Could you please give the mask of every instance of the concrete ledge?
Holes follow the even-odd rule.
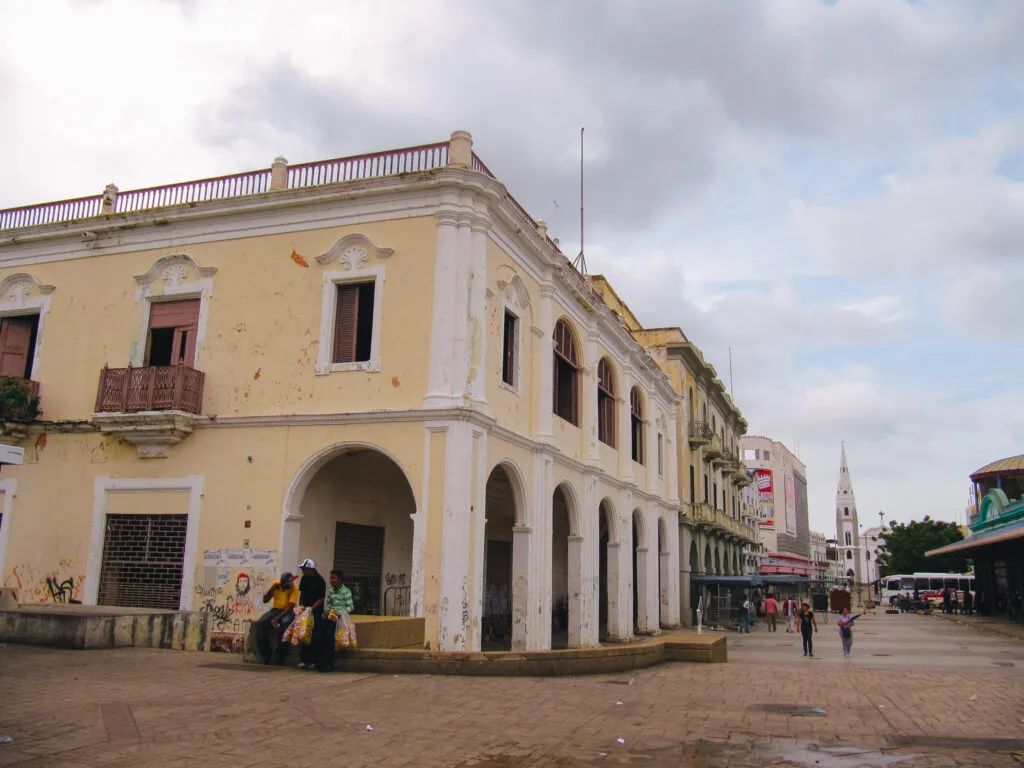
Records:
[[[945,620],[990,634],[997,635],[1019,641],[1024,641],[1024,625],[1012,622],[1008,619],[987,617],[978,615],[943,614],[941,612],[934,614]]]
[[[23,606],[16,610],[0,610],[0,641],[80,650],[123,647],[143,647],[185,650],[208,650],[210,646],[210,622],[207,614],[187,612],[108,608],[91,606]]]
[[[359,635],[360,648],[336,652],[334,670],[357,673],[434,674],[472,676],[536,676],[540,677],[593,674],[611,674],[646,668],[669,661],[707,663],[727,663],[727,637],[721,634],[703,635],[684,630],[630,643],[551,651],[503,652],[455,652],[429,651],[418,648],[371,648],[364,645],[364,635]],[[254,642],[251,638],[246,647],[245,661],[260,663]],[[291,647],[284,663],[290,664],[298,661],[298,650]]]

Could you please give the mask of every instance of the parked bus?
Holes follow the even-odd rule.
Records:
[[[941,604],[943,591],[947,586],[957,590],[959,602],[963,602],[965,591],[975,592],[974,573],[959,574],[918,572],[910,575],[892,575],[881,578],[881,595],[883,604],[894,605],[901,594],[912,598],[916,587],[920,598]]]

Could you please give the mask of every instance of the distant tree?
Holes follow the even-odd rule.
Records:
[[[967,567],[967,558],[957,555],[935,558],[926,558],[925,553],[963,539],[963,535],[956,523],[931,520],[928,515],[920,522],[915,521],[905,524],[897,522],[892,524],[883,532],[884,542],[877,557],[880,575],[885,576],[892,574],[911,574],[917,572],[964,572]]]

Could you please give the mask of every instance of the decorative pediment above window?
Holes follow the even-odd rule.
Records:
[[[506,301],[510,304],[518,307],[524,309],[530,306],[530,301],[528,292],[524,283],[518,275],[513,275],[509,281],[501,280],[497,281],[497,286],[502,293]]]
[[[185,254],[176,254],[157,260],[147,273],[135,276],[135,280],[139,285],[148,286],[161,281],[166,286],[173,287],[205,278],[211,278],[218,270],[214,267],[203,267],[193,258]]]
[[[12,301],[19,305],[25,305],[32,299],[50,295],[54,289],[54,285],[42,285],[31,275],[27,273],[18,273],[6,277],[0,284],[0,302]]]
[[[369,237],[356,233],[344,236],[340,239],[325,253],[317,257],[317,262],[324,267],[337,261],[344,270],[359,269],[366,265],[369,254],[379,259],[389,258],[393,253],[393,249],[378,247]]]

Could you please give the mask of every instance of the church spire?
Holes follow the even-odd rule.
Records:
[[[845,443],[843,443],[841,451],[841,463],[839,477],[837,485],[837,503],[845,501],[849,504],[855,504],[855,498],[847,463],[847,459],[845,451]]]

